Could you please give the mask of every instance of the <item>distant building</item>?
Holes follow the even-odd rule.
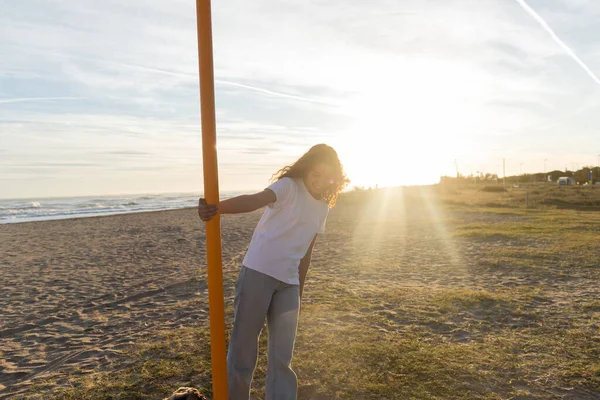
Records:
[[[571,177],[560,177],[557,181],[559,186],[562,186],[575,185],[575,180]]]

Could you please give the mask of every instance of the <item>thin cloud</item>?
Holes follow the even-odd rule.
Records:
[[[275,152],[280,151],[280,149],[273,147],[257,147],[253,148],[248,148],[242,151],[246,154],[257,155],[263,155],[270,154]]]
[[[149,155],[151,154],[147,152],[135,151],[127,151],[123,150],[125,151],[108,151],[102,154],[121,155],[141,155],[146,156],[144,155]]]
[[[532,17],[541,25],[543,29],[547,31],[556,43],[560,45],[567,53],[570,57],[574,59],[594,81],[598,84],[600,84],[600,80],[588,66],[576,55],[574,51],[561,40],[552,29],[544,19],[523,0],[516,0],[517,3]]]
[[[0,104],[17,103],[25,102],[48,101],[65,101],[82,99],[79,97],[32,97],[30,98],[18,98],[0,99]]]

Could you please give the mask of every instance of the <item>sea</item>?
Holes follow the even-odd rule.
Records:
[[[154,194],[132,195],[52,198],[20,199],[0,199],[0,224],[16,223],[25,222],[89,217],[144,212],[189,208],[197,206],[200,195],[191,193],[177,194]],[[221,199],[230,198],[238,193],[220,193]]]

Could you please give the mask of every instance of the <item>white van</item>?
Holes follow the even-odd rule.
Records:
[[[575,185],[575,180],[571,177],[560,177],[557,181],[558,185],[561,186]]]

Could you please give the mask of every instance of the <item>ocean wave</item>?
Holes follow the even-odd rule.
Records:
[[[15,204],[8,207],[2,207],[3,210],[19,210],[38,209],[42,207],[42,206],[40,202],[27,202],[29,203],[19,204]]]
[[[85,209],[96,208],[100,209],[109,208],[112,206],[107,204],[94,202],[95,203],[83,203],[78,205],[77,204],[75,208],[80,209]]]

